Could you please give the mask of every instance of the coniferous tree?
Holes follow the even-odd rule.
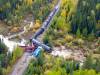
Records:
[[[78,28],[79,28],[81,33],[83,34],[84,33],[84,29],[87,28],[87,35],[91,33],[92,31],[94,33],[95,32],[96,22],[96,17],[95,19],[96,15],[96,12],[95,14],[96,10],[95,7],[96,9],[96,0],[79,0],[78,3],[76,13],[72,16],[71,25],[72,29],[71,27],[72,31],[72,33],[76,34],[74,33],[76,33]]]

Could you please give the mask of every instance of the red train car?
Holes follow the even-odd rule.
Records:
[[[33,52],[35,50],[35,46],[33,45],[31,46],[21,46],[19,47],[23,48],[25,52]]]

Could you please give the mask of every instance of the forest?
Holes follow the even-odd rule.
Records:
[[[22,26],[21,23],[25,18],[26,16],[31,15],[34,17],[34,22],[33,27],[28,30],[24,35],[24,37],[28,36],[29,33],[33,35],[33,31],[35,35],[35,33],[41,26],[43,22],[47,19],[49,14],[51,13],[58,1],[61,1],[60,6],[60,8],[58,12],[53,18],[50,24],[50,26],[43,35],[42,38],[41,38],[44,44],[50,47],[54,50],[55,52],[58,48],[60,53],[61,52],[64,51],[62,47],[66,48],[65,49],[65,50],[69,50],[73,53],[69,56],[65,57],[57,55],[58,56],[53,56],[52,53],[48,53],[43,49],[36,58],[31,60],[26,70],[25,70],[23,75],[100,75],[100,0],[0,0],[0,23],[5,23],[8,28],[10,26],[15,29],[11,31],[15,32],[18,30],[14,27],[20,27]],[[6,75],[10,74],[13,70],[13,66],[22,56],[25,52],[24,52],[23,48],[19,47],[20,46],[15,47],[13,52],[11,53],[9,52],[7,46],[2,42],[2,38],[0,41],[0,75]],[[84,60],[81,60],[84,62],[80,62],[80,60],[76,59],[78,57],[74,57],[74,53],[76,50],[76,53],[81,52],[83,56]],[[21,37],[19,36],[15,37],[17,38]]]
[[[24,15],[30,14],[34,15],[34,18],[37,19],[38,19],[43,22],[46,18],[46,17],[52,9],[54,5],[56,2],[56,0],[52,1],[53,0],[1,0],[0,3],[0,20],[6,21],[5,22],[9,25],[15,25],[16,23],[20,24],[21,20],[24,20],[22,19],[26,16]]]

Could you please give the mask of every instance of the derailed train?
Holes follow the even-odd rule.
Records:
[[[34,36],[30,38],[30,42],[32,42],[30,43],[31,45],[28,46],[19,46],[25,49],[24,49],[26,52],[32,52],[32,54],[33,56],[38,56],[39,53],[39,54],[42,48],[45,49],[47,52],[51,52],[52,49],[51,49],[52,48],[40,42],[37,39],[38,36],[40,36],[41,34],[46,31],[46,29],[50,26],[50,23],[56,13],[58,12],[60,6],[60,4],[57,4],[54,9],[50,14],[47,19],[45,20],[45,22],[42,24],[41,28],[36,32]],[[43,47],[41,48],[41,47]]]
[[[51,52],[51,48],[48,46],[38,41],[37,42],[37,37],[41,35],[42,34],[44,34],[42,33],[46,31],[46,30],[50,25],[51,20],[53,19],[54,15],[56,15],[56,14],[59,10],[60,6],[59,2],[55,7],[53,11],[52,11],[48,17],[42,25],[41,27],[35,34],[31,39],[31,41],[36,47],[37,45],[37,49],[33,52],[31,53],[35,56],[37,56],[41,50],[39,50],[43,48],[44,49],[48,52]],[[42,48],[40,48],[41,46]]]
[[[59,4],[55,6],[54,10],[53,10],[45,21],[42,26],[35,34],[32,38],[31,40],[34,45],[35,43],[35,45],[43,47],[46,51],[51,52],[51,48],[48,46],[44,44],[43,44],[36,40],[38,36],[41,36],[39,35],[44,34],[42,33],[46,31],[46,30],[50,25],[51,20],[53,19],[54,15],[56,15],[57,11],[58,13],[59,8]]]

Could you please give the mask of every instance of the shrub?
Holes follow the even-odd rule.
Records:
[[[91,41],[95,39],[95,36],[93,32],[90,32],[92,33],[88,35],[87,40]]]
[[[96,54],[100,54],[100,46],[96,48],[94,52]]]
[[[83,69],[94,69],[96,72],[100,72],[100,62],[99,58],[94,59],[92,56],[92,55],[93,54],[89,55],[88,56],[86,59],[86,60],[83,65]]]
[[[13,53],[13,55],[17,58],[21,57],[23,53],[23,49],[19,47],[16,47]]]
[[[73,75],[99,75],[94,71],[96,70],[91,70],[93,69],[89,70],[78,70],[73,72]]]
[[[77,41],[79,45],[80,45],[84,44],[84,40],[80,39],[77,40]]]
[[[24,52],[22,48],[18,47],[16,47],[12,54],[12,58],[10,62],[10,64],[14,64],[23,54],[23,52]]]
[[[44,74],[46,75],[61,75],[61,72],[59,71],[49,71]]]
[[[10,66],[6,67],[8,68],[3,68],[3,75],[7,75],[12,71],[12,67]]]
[[[7,47],[0,38],[0,54],[3,53],[5,54],[7,51]]]
[[[65,41],[67,42],[70,42],[74,39],[72,35],[67,34],[65,37]]]
[[[48,45],[48,46],[52,47],[51,41],[51,37],[49,35],[45,35],[43,39],[44,44]]]
[[[80,63],[78,63],[74,61],[75,62],[67,62],[66,67],[66,72],[72,74],[74,72],[72,71],[79,70],[79,66],[80,68],[79,64]]]
[[[54,44],[53,42],[54,45],[59,47],[60,46],[62,45],[60,41],[62,40],[55,40]]]
[[[91,55],[88,55],[84,63],[83,68],[84,69],[92,69],[93,65],[93,59]]]
[[[0,68],[0,75],[3,75],[3,71],[1,65]]]
[[[96,61],[94,65],[94,68],[92,68],[96,70],[96,72],[100,72],[100,60],[98,59],[96,59]]]
[[[81,39],[77,39],[73,40],[73,43],[76,45],[83,45],[84,44],[84,40],[80,38]]]
[[[82,37],[81,33],[79,28],[78,27],[76,34],[77,37],[80,38]]]
[[[44,62],[44,57],[43,52],[42,50],[37,58],[38,64],[38,65],[43,66]]]

